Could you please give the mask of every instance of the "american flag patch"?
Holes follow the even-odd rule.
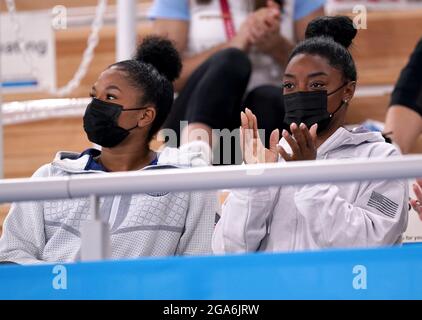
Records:
[[[398,204],[392,201],[386,197],[374,191],[373,191],[370,198],[368,202],[368,206],[376,209],[383,214],[389,217],[394,218],[398,208]]]

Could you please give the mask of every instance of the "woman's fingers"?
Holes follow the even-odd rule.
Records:
[[[268,27],[272,30],[279,28],[281,16],[280,9],[272,8],[268,11],[268,12],[264,20]]]
[[[300,128],[305,139],[307,147],[312,150],[315,150],[316,140],[316,135],[315,137],[316,131],[316,124],[310,127],[309,131],[305,124],[301,123],[300,126]]]
[[[415,199],[410,199],[410,203],[414,210],[419,213],[422,213],[421,202]]]
[[[280,139],[279,136],[279,131],[280,130],[276,129],[274,130],[273,130],[270,136],[269,145],[269,150],[276,154],[278,153],[278,149],[277,147]]]
[[[415,194],[416,198],[417,199],[411,199],[410,201],[411,205],[415,211],[419,214],[420,219],[422,220],[422,193],[421,182],[422,182],[419,178],[417,181],[418,182],[413,184],[413,190]]]
[[[245,108],[246,123],[245,130],[246,131],[248,132],[248,136],[253,137],[252,132],[254,127],[254,123],[253,114],[250,110],[251,109]]]
[[[318,125],[316,122],[314,125],[313,124],[309,130],[309,133],[311,137],[312,141],[314,147],[316,148],[317,142],[317,133]]]
[[[411,198],[410,203],[412,207],[418,214],[420,219],[422,220],[422,206],[421,202],[415,199],[412,199]]]
[[[253,129],[253,114],[250,109],[246,108],[245,109],[245,113],[247,117],[248,123],[248,129],[254,130]]]
[[[246,163],[256,163],[258,159],[256,159],[260,145],[260,141],[258,141],[257,136],[257,121],[256,116],[252,113],[250,109],[245,108],[245,112],[241,112],[241,122],[242,124],[240,132],[240,139],[242,146],[243,158]]]
[[[241,141],[243,141],[243,158],[246,164],[247,163],[254,163],[256,162],[255,157],[255,149],[254,145],[255,145],[250,129],[246,129],[246,130],[242,128],[241,133]]]
[[[281,9],[279,4],[273,0],[267,0],[266,4],[268,8],[276,10],[279,12],[280,12],[280,8]]]
[[[314,150],[314,144],[310,133],[306,125],[302,123],[301,123],[299,127],[300,127],[300,131],[301,130],[304,137],[307,148]]]
[[[241,115],[241,127],[244,129],[248,129],[249,125],[248,124],[248,119],[246,114],[242,110]]]
[[[413,190],[418,201],[421,202],[422,202],[422,190],[420,185],[416,183],[414,183],[413,186]]]
[[[243,158],[244,160],[245,158],[245,143],[243,131],[242,125],[239,129],[240,146]]]
[[[252,132],[254,138],[257,139],[258,137],[258,128],[257,119],[250,109],[247,108],[245,109],[248,120],[248,127]]]
[[[256,44],[258,42],[259,38],[253,31],[254,30],[250,30],[249,33],[249,40],[252,44]]]
[[[258,123],[256,117],[250,109],[245,108],[245,112],[241,112],[241,118],[240,139],[242,146],[243,158],[246,163],[250,163],[265,162],[265,148],[260,139],[258,132]],[[275,136],[276,139],[279,136]]]
[[[282,158],[286,161],[292,161],[292,156],[287,153],[284,148],[278,145],[277,148],[278,152]]]
[[[280,18],[276,15],[276,10],[269,10],[268,8],[262,9],[255,12],[248,18],[250,34],[251,34],[253,40],[257,42],[261,39],[267,34],[273,32],[276,26],[279,26],[280,22]]]
[[[250,143],[250,139],[252,138],[250,126],[250,122],[248,117],[246,113],[245,112],[241,112],[241,122],[240,135],[242,147],[244,147],[246,144]]]
[[[300,154],[300,149],[297,143],[293,137],[289,134],[287,130],[283,130],[282,134],[283,138],[284,138],[291,148],[293,155],[299,156]]]
[[[252,113],[253,117],[253,135],[255,139],[260,139],[258,132],[258,125],[256,116]]]
[[[257,20],[259,19],[255,19],[251,21],[251,23],[250,30],[251,34],[255,40],[256,40],[260,39],[265,32],[264,26],[262,25],[264,24]]]
[[[302,153],[306,152],[307,146],[306,140],[302,132],[302,128],[298,128],[300,127],[295,123],[293,123],[290,125],[290,129],[295,140],[299,148],[301,153]]]

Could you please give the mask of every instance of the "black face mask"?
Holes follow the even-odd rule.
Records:
[[[128,111],[146,109],[145,107],[139,108],[123,109],[123,106],[118,104],[107,102],[94,98],[92,100],[88,105],[83,118],[84,125],[84,129],[90,141],[103,147],[110,148],[114,147],[121,143],[130,133],[131,129],[132,130],[139,126],[137,125],[132,128],[126,130],[118,125],[118,119],[122,111]]]
[[[289,128],[292,123],[300,124],[303,123],[309,128],[316,123],[318,124],[318,134],[328,128],[332,118],[335,114],[344,104],[343,100],[338,108],[331,114],[327,111],[327,97],[342,89],[348,83],[344,83],[341,87],[328,94],[326,90],[317,91],[299,92],[283,95],[284,101],[285,113],[284,122]]]

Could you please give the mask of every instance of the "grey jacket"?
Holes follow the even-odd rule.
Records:
[[[221,218],[217,224],[213,238],[213,249],[215,253],[258,251],[293,251],[326,248],[371,247],[393,245],[401,242],[402,234],[406,229],[408,218],[408,182],[404,180],[390,180],[388,181],[369,181],[349,183],[338,183],[242,189],[232,191],[223,206]],[[317,159],[385,158],[399,155],[399,151],[392,145],[385,142],[381,134],[373,132],[350,131],[340,128],[317,149]],[[292,152],[283,138],[280,143],[287,151]]]
[[[178,192],[174,193],[119,195],[100,198],[100,217],[109,224],[111,236],[110,242],[111,250],[111,258],[133,258],[145,256],[192,255],[211,253],[211,240],[218,203],[216,192]],[[44,262],[70,262],[79,260],[81,243],[81,223],[89,217],[89,198],[75,199],[14,203],[5,221],[3,232],[0,242],[0,261],[9,261],[21,264],[30,264]],[[95,174],[108,174],[101,171],[88,171],[84,170],[90,156],[66,152],[59,152],[52,163],[43,166],[34,173],[33,178],[42,177],[58,177],[84,173]],[[193,143],[179,149],[165,148],[158,158],[158,165],[195,166],[208,165],[210,152],[205,144]]]

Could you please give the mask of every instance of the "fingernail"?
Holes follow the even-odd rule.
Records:
[[[284,136],[288,136],[288,134],[287,130],[283,129],[282,134]]]
[[[303,123],[301,123],[300,126],[301,129],[305,129],[306,127],[307,126]]]

